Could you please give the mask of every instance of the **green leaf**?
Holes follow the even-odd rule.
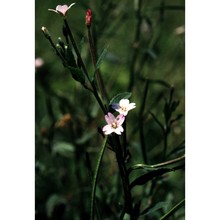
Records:
[[[96,133],[95,129],[94,131],[93,129],[92,131],[84,133],[82,136],[83,137],[78,138],[75,143],[80,145],[81,143],[81,145],[84,144],[92,138]]]
[[[184,153],[185,151],[185,140],[181,141],[181,143],[174,147],[172,151],[167,155],[168,158],[173,156],[174,155],[179,155],[180,153]]]
[[[98,176],[102,160],[105,150],[108,137],[109,136],[105,136],[105,137],[102,144],[100,152],[98,156],[96,167],[95,169],[93,178],[92,183],[91,200],[90,215],[90,219],[93,220],[94,218],[94,210],[96,194],[96,189]]]
[[[145,184],[152,179],[158,176],[160,176],[166,173],[174,171],[178,169],[180,169],[184,168],[184,165],[182,165],[172,168],[161,168],[147,173],[138,177],[130,184],[130,186],[131,190],[134,186],[139,185],[143,185]]]
[[[128,92],[123,92],[125,93],[120,93],[113,97],[110,101],[109,105],[113,104],[114,103],[120,103],[118,102],[122,99],[127,99],[131,97],[132,93]]]
[[[156,205],[148,207],[146,209],[141,212],[141,216],[145,216],[150,214],[154,212],[167,206],[167,202],[158,202]]]
[[[130,185],[130,188],[132,188],[137,185],[143,185],[147,183],[147,182],[155,177],[160,176],[168,172],[174,171],[172,169],[166,168],[161,168],[156,170],[155,170],[148,173],[140,176],[133,181]]]
[[[171,160],[156,164],[152,165],[142,164],[136,164],[132,166],[128,169],[128,173],[132,173],[130,172],[140,169],[142,169],[146,171],[151,171],[158,170],[162,168],[169,168],[164,166],[168,166],[172,164],[177,163],[183,160],[185,160],[185,155],[182,156],[181,156],[177,158]]]
[[[104,49],[101,54],[100,57],[99,57],[95,67],[95,70],[91,80],[93,81],[95,79],[95,75],[97,71],[100,67],[100,66],[103,61],[103,60],[105,57],[107,53],[107,49]]]
[[[174,112],[178,106],[180,102],[178,99],[177,101],[173,101],[171,105],[171,111]]]
[[[54,210],[56,206],[62,204],[66,204],[66,200],[62,197],[60,195],[54,194],[50,196],[46,203],[46,212],[48,217],[51,218]]]
[[[66,53],[66,57],[65,55],[66,58],[66,62],[68,67],[69,66],[75,68],[77,68],[77,66],[75,58],[73,54],[72,49],[70,46],[71,45],[69,45],[65,47]]]
[[[130,215],[126,213],[125,214],[123,218],[123,220],[130,220]]]
[[[68,68],[69,70],[70,71],[72,76],[74,79],[82,84],[85,84],[85,76],[82,70],[78,68],[75,68],[71,66],[66,66],[67,70]]]
[[[83,46],[85,43],[85,39],[86,38],[82,37],[79,44],[79,52],[81,53]]]
[[[170,84],[163,80],[157,79],[149,79],[149,83],[155,84],[159,84],[167,88],[170,88],[172,86]]]
[[[96,70],[100,68],[100,66],[103,61],[103,60],[105,57],[107,53],[108,52],[106,48],[102,51],[102,52],[99,58],[98,59],[97,63],[96,64]]]
[[[179,209],[183,206],[185,205],[185,199],[184,199],[181,201],[176,205],[168,212],[158,220],[164,220],[169,219],[170,215],[171,216]]]
[[[74,146],[72,144],[65,142],[57,142],[53,145],[52,152],[54,154],[56,154],[57,153],[65,157],[71,157],[74,151]]]
[[[135,164],[137,165],[134,165],[128,169],[128,172],[131,173],[133,171],[142,169],[143,170],[148,171],[152,171],[161,169],[161,167],[154,167],[154,165],[139,164]]]
[[[169,104],[165,99],[164,109],[165,110],[163,110],[166,121],[170,121],[169,120],[171,116],[171,112]]]

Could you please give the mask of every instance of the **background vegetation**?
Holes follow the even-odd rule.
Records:
[[[89,49],[85,19],[85,10],[91,8],[93,12],[92,31],[98,56],[107,48],[107,53],[101,64],[100,69],[109,99],[122,92],[132,92],[131,102],[135,102],[137,106],[128,116],[127,135],[131,157],[128,162],[129,166],[139,163],[156,164],[182,156],[184,152],[184,108],[185,104],[184,95],[184,69],[185,65],[184,20],[185,16],[184,5],[184,0],[161,0],[135,1],[127,0],[121,1],[115,0],[97,1],[80,0],[68,11],[68,18],[69,24],[78,46],[81,45],[81,54],[90,73],[94,71]],[[41,57],[45,63],[36,70],[36,84],[35,88],[36,112],[35,117],[36,133],[36,219],[89,219],[91,182],[91,172],[95,167],[97,157],[102,141],[102,137],[99,133],[97,128],[102,128],[105,123],[104,117],[94,97],[77,82],[73,80],[69,71],[65,69],[48,42],[42,34],[41,27],[46,26],[56,43],[58,37],[63,37],[62,32],[63,21],[58,15],[47,10],[59,4],[71,5],[72,1],[47,0],[49,1],[36,0],[35,22],[36,30],[36,58]],[[145,213],[139,219],[158,219],[184,198],[184,170],[182,169],[164,175],[146,184],[136,187],[132,192],[136,202]],[[116,219],[121,208],[123,193],[114,154],[108,148],[104,155],[100,173],[96,195],[101,219]],[[166,116],[164,109],[165,103],[169,101],[171,95],[177,105],[172,114],[173,121],[167,136],[167,148],[166,153],[164,157],[164,133],[159,123],[166,127]],[[184,219],[184,207],[175,212],[169,219]],[[133,180],[143,172],[138,170],[132,177]]]

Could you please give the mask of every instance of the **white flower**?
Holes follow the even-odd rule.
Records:
[[[72,6],[76,4],[77,3],[72,3],[68,8],[68,5],[57,5],[56,10],[52,9],[49,9],[47,10],[55,12],[65,17],[68,11]]]
[[[112,104],[112,108],[125,116],[129,113],[127,112],[130,111],[130,110],[135,108],[136,106],[136,104],[134,103],[129,103],[129,100],[127,99],[122,99],[118,102],[120,103],[114,103]]]
[[[122,126],[123,123],[125,119],[125,116],[121,114],[119,115],[115,118],[115,116],[111,113],[109,111],[107,115],[105,115],[105,119],[107,123],[108,124],[104,126],[103,129],[102,129],[105,135],[108,135],[114,132],[115,133],[119,135],[121,135],[121,132],[125,131],[124,130]]]

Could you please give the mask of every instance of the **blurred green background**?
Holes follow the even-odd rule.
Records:
[[[111,0],[80,0],[68,11],[68,21],[87,68],[92,75],[94,70],[88,44],[87,31],[85,23],[85,10],[91,8],[93,12],[92,31],[98,55],[106,48],[108,52],[101,65],[100,69],[108,95],[110,99],[117,94],[123,92],[132,92],[131,101],[136,103],[137,108],[129,113],[127,126],[129,149],[132,156],[128,164],[144,163],[139,134],[139,124],[138,119],[147,79],[151,79],[146,103],[143,123],[144,127],[144,134],[149,164],[160,163],[163,144],[163,135],[159,126],[150,115],[149,111],[153,112],[163,124],[164,118],[163,112],[164,100],[168,99],[170,91],[164,82],[174,86],[174,100],[179,100],[180,103],[173,116],[184,114],[181,118],[173,123],[168,139],[167,160],[180,156],[184,151],[185,124],[184,120],[185,98],[185,44],[184,40],[185,0],[159,0],[137,1],[125,0],[121,1]],[[96,129],[106,124],[103,115],[94,97],[77,82],[73,80],[69,72],[65,69],[41,31],[42,26],[47,27],[55,43],[58,37],[63,37],[62,32],[63,21],[58,14],[48,11],[49,8],[54,9],[60,4],[70,5],[72,1],[44,0],[35,0],[35,57],[43,59],[43,65],[36,68],[35,93],[36,107],[35,111],[36,171],[36,219],[89,219],[90,197],[90,165],[94,169],[102,138]],[[139,219],[157,219],[168,210],[184,198],[184,170],[171,173],[158,180],[153,195],[149,198],[150,183],[142,187],[137,187],[133,192],[136,200],[142,200],[141,206],[143,209],[151,203],[165,202],[161,208]],[[116,219],[121,207],[123,194],[114,155],[110,150],[106,150],[97,189],[97,202],[100,208],[101,219]],[[184,219],[184,209],[180,209],[171,219]],[[134,10],[138,2],[142,3],[139,12]]]

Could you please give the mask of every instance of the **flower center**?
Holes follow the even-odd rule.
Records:
[[[117,128],[117,126],[116,122],[113,122],[112,124],[112,128]]]
[[[123,112],[126,112],[127,110],[126,106],[122,106],[121,108]]]

